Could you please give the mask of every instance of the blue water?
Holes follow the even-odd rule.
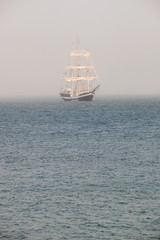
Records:
[[[63,102],[59,99],[46,102],[34,102],[0,103],[0,239],[27,239],[31,240],[68,239],[97,239],[119,240],[132,239],[143,240],[160,239],[160,98],[135,97],[133,98],[118,98],[96,99],[92,102]]]

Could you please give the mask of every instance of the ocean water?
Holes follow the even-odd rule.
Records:
[[[160,239],[160,97],[136,97],[132,98],[111,98],[101,99],[95,98],[93,102],[64,102],[59,99],[46,102],[0,102],[0,239],[4,240],[8,239],[49,240],[81,239],[85,240],[92,239],[101,239],[116,240],[134,239],[141,240]]]

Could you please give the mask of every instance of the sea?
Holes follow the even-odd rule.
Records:
[[[91,102],[64,102],[58,98],[48,100],[32,101],[0,101],[0,240],[19,240],[23,239],[30,240],[66,240],[71,239],[90,240],[99,240],[103,239],[110,240],[155,240],[160,239],[160,96],[136,96],[132,97],[112,97],[96,98]]]

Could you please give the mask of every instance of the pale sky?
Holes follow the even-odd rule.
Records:
[[[68,52],[76,45],[77,35],[79,38],[81,48],[89,50],[101,84],[99,95],[113,95],[156,94],[160,95],[160,0],[0,0],[0,98],[45,97],[58,96],[62,84],[62,80],[64,72],[64,66],[69,64]]]

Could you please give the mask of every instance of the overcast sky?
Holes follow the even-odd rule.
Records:
[[[79,37],[81,48],[89,50],[101,84],[99,95],[109,95],[160,94],[160,0],[0,0],[0,98],[25,97],[45,97],[58,96],[61,87],[65,64],[67,64],[69,50],[75,47],[77,36]]]

